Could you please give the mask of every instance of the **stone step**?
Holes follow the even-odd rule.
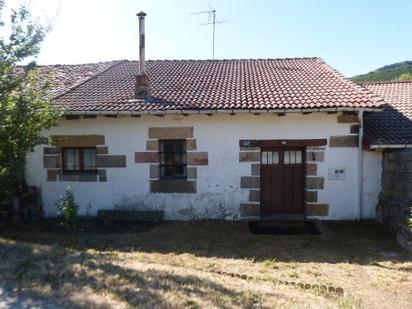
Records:
[[[299,235],[304,234],[319,235],[322,233],[322,229],[319,226],[317,220],[283,221],[270,221],[267,220],[263,221],[249,221],[249,229],[252,234],[260,234],[283,235]]]

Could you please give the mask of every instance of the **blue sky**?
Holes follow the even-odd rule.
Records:
[[[412,0],[348,0],[342,1],[332,0],[207,0],[139,0],[31,0],[31,5],[36,15],[45,15],[54,18],[54,29],[44,43],[38,61],[42,64],[94,62],[117,59],[138,59],[138,21],[135,14],[142,9],[148,14],[146,22],[147,59],[211,59],[211,27],[199,25],[207,21],[207,15],[189,15],[190,12],[207,10],[209,3],[217,10],[217,19],[228,20],[228,23],[217,25],[216,40],[216,58],[275,58],[319,56],[347,76],[368,72],[386,64],[412,59],[412,24],[411,20]]]

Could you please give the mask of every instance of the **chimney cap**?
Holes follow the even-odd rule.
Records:
[[[145,12],[141,11],[135,15],[139,17],[139,19],[140,19],[144,18],[147,14]]]

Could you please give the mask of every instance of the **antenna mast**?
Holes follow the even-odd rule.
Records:
[[[216,10],[211,7],[209,3],[209,6],[210,10],[208,11],[195,12],[191,13],[191,15],[202,14],[206,14],[210,15],[208,17],[209,22],[207,23],[203,23],[200,25],[212,25],[212,59],[214,59],[215,53],[215,28],[216,24],[226,23],[228,21],[226,20],[216,21]],[[211,22],[209,21],[212,20]]]

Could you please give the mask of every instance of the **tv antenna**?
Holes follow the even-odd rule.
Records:
[[[208,14],[208,21],[207,23],[203,23],[200,25],[212,25],[212,34],[213,32],[212,39],[212,59],[214,59],[215,51],[215,28],[216,24],[220,24],[228,22],[227,20],[223,20],[217,21],[216,18],[216,10],[211,7],[209,3],[209,6],[210,10],[190,13],[190,15],[204,14]]]

